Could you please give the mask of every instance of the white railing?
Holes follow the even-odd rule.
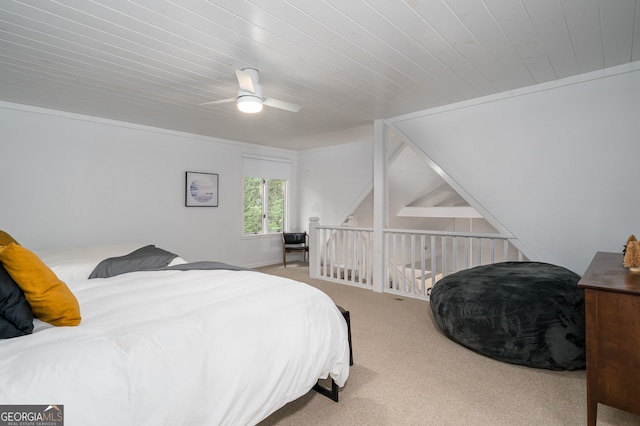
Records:
[[[310,248],[310,275],[322,279],[351,285],[372,288],[372,254],[371,246],[373,229],[353,227],[334,227],[316,226],[314,235],[310,237],[310,244],[314,246]]]
[[[442,277],[460,270],[482,265],[505,261],[519,261],[528,260],[510,241],[514,238],[493,234],[387,229],[384,232],[384,256],[386,263],[382,288],[384,292],[410,297],[428,300],[431,287]],[[325,226],[314,222],[310,228],[310,277],[367,288],[373,288],[373,229],[347,226]]]
[[[428,299],[430,288],[442,277],[460,270],[482,265],[506,261],[522,261],[526,259],[522,252],[509,242],[514,238],[495,234],[490,234],[388,229],[384,231],[385,255],[388,264],[385,270],[385,292],[407,296]]]

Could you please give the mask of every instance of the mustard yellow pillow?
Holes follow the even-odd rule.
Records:
[[[0,261],[5,269],[22,290],[36,318],[57,326],[77,326],[81,320],[79,304],[76,298],[63,281],[58,279],[54,272],[43,263],[35,254],[21,246],[14,243],[11,243],[4,247],[0,247]]]
[[[0,230],[0,246],[5,246],[10,244],[11,243],[19,244],[11,235],[4,231]]]

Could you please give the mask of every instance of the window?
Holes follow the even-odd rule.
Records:
[[[244,177],[244,233],[249,234],[283,232],[285,228],[286,194],[286,181],[281,179],[267,179],[251,177]]]
[[[280,233],[286,229],[287,219],[287,184],[290,174],[290,160],[244,155],[244,234],[259,234]]]

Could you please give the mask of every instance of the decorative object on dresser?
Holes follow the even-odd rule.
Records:
[[[623,255],[619,253],[597,252],[590,265],[578,284],[585,291],[587,400],[587,411],[588,425],[595,426],[597,419],[597,405],[600,403],[640,415],[640,275],[627,271],[623,265]]]
[[[623,260],[623,266],[629,269],[629,271],[636,273],[640,273],[640,244],[632,233],[628,238],[623,251],[624,255]]]

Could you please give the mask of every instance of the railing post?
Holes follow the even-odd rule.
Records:
[[[384,281],[387,262],[385,258],[384,241],[384,228],[387,222],[386,213],[386,154],[385,150],[386,142],[386,129],[383,119],[374,120],[374,132],[373,155],[374,160],[373,193],[374,214],[373,221],[373,247],[372,260],[373,290],[377,292],[383,292],[385,286]]]
[[[320,239],[318,236],[318,231],[317,227],[320,219],[317,217],[309,217],[309,270],[310,278],[319,278],[320,274],[320,260],[321,252]]]

